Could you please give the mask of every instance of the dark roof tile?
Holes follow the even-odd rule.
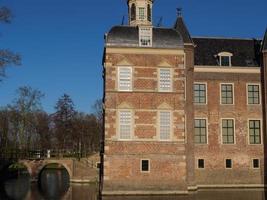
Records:
[[[110,46],[129,47],[139,47],[139,36],[138,27],[130,26],[114,26],[108,33],[106,39],[106,46]],[[183,46],[183,41],[181,35],[175,29],[167,28],[162,28],[154,27],[153,30],[153,37],[152,47],[155,48],[182,48]]]
[[[181,35],[183,39],[184,43],[193,43],[193,41],[187,28],[182,17],[183,16],[178,16],[178,17],[174,26],[174,30],[175,28]]]
[[[232,66],[243,66],[247,67],[258,66],[260,65],[260,47],[261,41],[254,39],[243,39],[221,38],[202,38],[194,37],[193,40],[196,46],[195,51],[195,65],[219,66],[217,54],[221,52],[228,52],[233,54],[232,59],[231,57]]]

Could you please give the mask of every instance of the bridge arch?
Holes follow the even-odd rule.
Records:
[[[38,180],[39,182],[41,174],[44,169],[49,165],[54,164],[58,164],[62,166],[63,166],[63,167],[67,172],[69,177],[69,181],[71,181],[72,175],[72,170],[65,164],[67,163],[60,162],[60,160],[58,161],[48,161],[44,162],[42,166],[40,166],[36,173],[36,177]]]

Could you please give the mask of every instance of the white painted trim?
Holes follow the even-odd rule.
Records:
[[[263,122],[262,118],[248,118],[247,123],[247,132],[246,136],[247,134],[247,139],[248,145],[253,146],[261,146],[263,143],[263,124],[262,120]],[[250,144],[250,136],[249,129],[250,131],[249,122],[251,121],[254,120],[260,121],[260,140],[261,138],[260,144]]]
[[[132,92],[133,90],[133,71],[132,67],[126,66],[118,66],[117,75],[117,90],[121,92]],[[120,78],[119,73],[120,75],[120,70],[124,68],[125,69],[130,69],[130,74],[131,72],[130,77],[130,89],[128,90],[121,90],[120,87]]]
[[[232,66],[231,57],[234,55],[232,53],[228,52],[221,52],[217,55],[219,58],[219,62],[220,66],[225,67],[231,67]],[[222,59],[221,61],[222,57],[228,57],[229,59],[229,66],[222,66]]]
[[[197,185],[193,187],[188,187],[188,190],[194,190],[203,189],[208,188],[206,189],[215,188],[221,189],[226,188],[237,188],[235,189],[242,188],[264,188],[267,186],[263,184],[213,184],[211,185]]]
[[[173,139],[173,127],[174,129],[173,124],[173,111],[169,110],[158,110],[157,113],[157,137],[158,141],[166,142],[174,140]],[[160,112],[169,112],[170,114],[170,138],[165,140],[160,138]]]
[[[204,84],[205,86],[205,94],[206,98],[205,96],[206,100],[206,103],[195,103],[194,101],[194,105],[207,105],[208,103],[208,89],[207,84],[209,83],[205,82],[195,82],[194,81],[193,86],[196,84]],[[194,86],[193,88],[193,94],[194,92]],[[194,98],[194,93],[193,96]]]
[[[246,67],[238,66],[232,67],[234,66],[229,67],[219,66],[194,66],[194,72],[211,73],[230,73],[247,74],[260,74],[261,72],[261,68],[259,67]]]
[[[226,106],[231,105],[235,105],[235,89],[233,81],[232,83],[230,82],[226,83],[222,82],[224,83],[220,83],[220,105]],[[232,104],[222,104],[222,85],[232,85],[232,96],[233,100]]]
[[[166,93],[170,93],[173,92],[173,79],[174,79],[173,75],[174,73],[172,68],[168,67],[164,68],[165,67],[161,67],[157,69],[158,73],[158,92]],[[167,90],[161,90],[160,85],[160,70],[162,69],[166,69],[170,70],[170,76],[171,80],[170,81],[170,90],[166,91]]]
[[[194,120],[205,120],[206,122],[206,143],[195,143],[195,136],[194,139],[194,144],[200,146],[204,145],[208,145],[209,143],[209,138],[208,123],[208,118],[206,117],[195,117]]]
[[[247,105],[250,106],[254,106],[261,105],[261,100],[262,102],[261,97],[262,99],[261,83],[246,83],[246,95]],[[255,85],[259,86],[259,104],[249,104],[248,99],[248,86],[251,85]]]
[[[118,108],[117,113],[116,128],[117,126],[116,133],[117,133],[116,136],[117,140],[120,141],[132,141],[132,140],[134,137],[134,111],[131,109],[119,109]],[[131,128],[130,135],[130,139],[121,139],[120,136],[120,112],[121,112],[124,111],[131,112],[131,125],[130,130]]]
[[[220,136],[221,140],[220,144],[225,145],[236,145],[236,127],[235,118],[221,118],[220,121],[220,132],[221,138]],[[223,143],[223,134],[222,127],[223,129],[222,125],[222,121],[225,120],[233,120],[234,126],[234,143],[226,144]]]
[[[142,158],[140,161],[140,172],[143,173],[150,173],[151,166],[150,168],[151,165],[151,163],[150,159]],[[148,161],[148,171],[142,171],[142,161]]]

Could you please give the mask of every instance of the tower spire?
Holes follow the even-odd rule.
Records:
[[[129,20],[129,24],[132,26],[138,26],[140,25],[145,26],[143,25],[151,26],[152,24],[152,14],[153,0],[127,0],[128,6]]]

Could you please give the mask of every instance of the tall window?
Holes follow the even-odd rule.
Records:
[[[171,136],[171,112],[169,111],[160,111],[159,116],[159,129],[160,127],[159,131],[160,139],[163,140],[169,140]]]
[[[234,144],[234,120],[232,119],[223,119],[222,122],[222,134],[223,144]]]
[[[123,111],[119,111],[119,138],[122,139],[126,139],[124,140],[131,139],[132,125],[132,112],[130,111],[125,110]]]
[[[221,104],[233,104],[233,85],[231,84],[221,84]]]
[[[145,20],[145,8],[143,7],[139,7],[139,20]]]
[[[131,21],[137,20],[136,19],[136,8],[135,4],[132,4],[131,9]]]
[[[197,104],[206,104],[206,84],[203,84],[197,83],[195,84],[194,85],[194,102]]]
[[[198,144],[206,144],[207,142],[207,129],[206,120],[204,119],[195,119],[194,122],[195,139],[195,143]]]
[[[258,85],[248,85],[247,90],[248,88],[248,104],[260,104],[260,86]]]
[[[132,68],[130,67],[119,67],[118,70],[118,90],[121,91],[131,91],[132,89]]]
[[[172,90],[172,82],[171,73],[171,69],[167,68],[163,68],[159,69],[159,91],[164,92],[171,92]]]
[[[140,27],[139,30],[139,45],[145,47],[151,47],[152,45],[152,28],[146,27]]]
[[[148,3],[147,8],[147,18],[150,23],[152,20],[151,11],[151,7]]]
[[[249,120],[249,138],[250,144],[261,144],[261,124],[260,120]]]
[[[226,169],[232,169],[232,159],[226,159],[225,161],[225,165]]]

